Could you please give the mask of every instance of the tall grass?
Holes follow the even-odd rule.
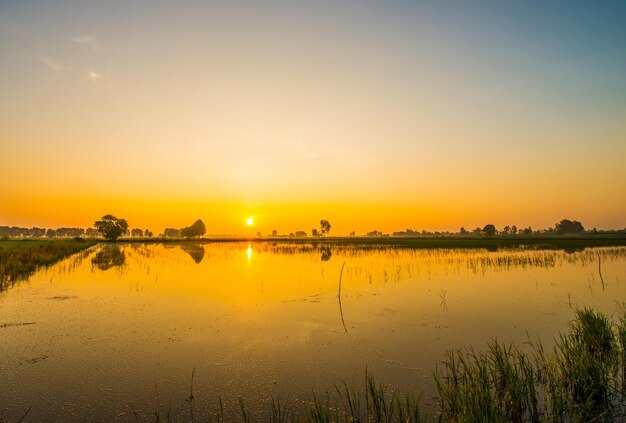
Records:
[[[75,239],[53,240],[40,240],[4,241],[0,242],[0,291],[4,290],[16,282],[27,278],[39,267],[53,264],[61,259],[97,243],[97,241],[79,238]]]
[[[551,353],[547,353],[540,342],[532,344],[532,355],[526,354],[515,348],[493,341],[487,352],[478,354],[471,349],[448,352],[442,368],[434,374],[439,400],[440,419],[444,421],[535,422],[544,421],[556,422],[573,421],[614,421],[626,419],[625,388],[625,347],[626,313],[621,314],[614,324],[607,316],[585,308],[577,311],[575,320],[570,323],[569,331],[559,336]]]

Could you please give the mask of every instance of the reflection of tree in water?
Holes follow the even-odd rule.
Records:
[[[117,245],[113,244],[107,244],[99,250],[96,254],[92,259],[92,266],[96,266],[100,270],[105,271],[113,267],[118,267],[124,265],[125,261],[125,254]]]
[[[329,246],[322,246],[320,247],[321,257],[321,261],[328,261],[331,257],[332,256],[332,252]]]
[[[203,246],[196,244],[183,244],[179,247],[188,254],[189,254],[195,263],[199,264],[203,259],[205,254],[205,250]]]

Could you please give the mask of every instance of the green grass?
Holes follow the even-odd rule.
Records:
[[[39,239],[33,240],[28,239],[22,240],[0,240],[0,291],[4,290],[16,282],[27,278],[38,268],[42,266],[48,266],[72,254],[98,243],[98,240],[84,239],[78,238],[76,239],[61,239],[43,240]]]

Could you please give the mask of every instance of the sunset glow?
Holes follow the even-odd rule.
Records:
[[[623,228],[626,205],[623,189],[626,176],[626,9],[620,1],[597,7],[584,3],[520,3],[508,8],[498,2],[464,3],[345,2],[181,3],[175,2],[89,3],[64,1],[33,4],[16,1],[0,5],[0,200],[0,225],[87,227],[106,212],[125,217],[132,227],[150,228],[157,234],[167,227],[183,227],[201,217],[207,225],[207,234],[245,234],[248,225],[264,233],[310,231],[323,217],[333,222],[333,235],[406,229],[451,230],[493,224],[547,227],[564,218],[578,219],[590,228]],[[241,216],[263,213],[263,222],[241,222]]]

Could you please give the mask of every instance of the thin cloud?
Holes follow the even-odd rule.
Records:
[[[85,76],[85,78],[91,81],[96,82],[102,81],[107,79],[109,78],[98,71],[93,69],[90,69]]]
[[[76,43],[81,44],[85,44],[93,46],[97,45],[96,44],[96,35],[82,35],[84,36],[73,37],[75,38],[70,38],[70,40]]]
[[[45,55],[38,55],[37,58],[44,64],[56,72],[60,72],[66,69],[63,65],[49,56]]]

